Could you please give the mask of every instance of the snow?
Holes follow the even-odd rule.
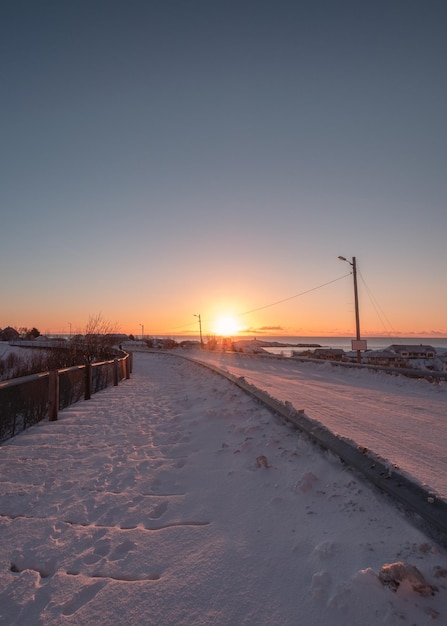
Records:
[[[0,359],[5,359],[11,354],[15,354],[24,358],[31,356],[35,353],[35,349],[31,348],[27,348],[15,346],[11,345],[7,342],[0,341]]]
[[[425,534],[383,496],[328,453],[318,449],[231,382],[189,361],[169,354],[135,353],[132,378],[62,411],[57,422],[43,422],[0,447],[0,564],[0,624],[57,626],[61,624],[230,626],[404,624],[420,626],[447,621],[447,555],[445,549]],[[289,359],[287,365],[275,359],[213,355],[213,360],[253,378],[271,394],[275,385],[297,408],[327,416],[331,390],[333,414],[356,413],[369,397],[360,414],[377,413],[378,403],[373,406],[373,391],[391,398],[406,397],[406,407],[445,404],[445,390],[390,378],[313,366],[305,372]],[[295,377],[303,386],[298,392],[291,383]],[[327,384],[329,395],[316,402]]]
[[[202,351],[200,358],[245,379],[283,402],[291,402],[296,409],[304,409],[308,416],[320,422],[341,436],[353,440],[358,444],[375,452],[435,491],[443,499],[447,499],[447,458],[445,454],[445,442],[447,438],[447,382],[434,384],[424,380],[418,380],[362,369],[341,367],[326,361],[320,363],[302,362],[291,359],[266,358],[226,353],[215,353]]]

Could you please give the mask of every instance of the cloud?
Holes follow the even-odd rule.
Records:
[[[283,332],[284,328],[281,326],[264,326],[257,328],[251,327],[247,328],[244,332],[252,333],[279,332]]]

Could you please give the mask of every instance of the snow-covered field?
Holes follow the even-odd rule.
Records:
[[[424,625],[447,622],[447,552],[409,522],[395,507],[332,456],[317,449],[230,382],[190,362],[170,355],[135,353],[132,378],[60,413],[58,422],[43,422],[0,447],[0,625],[84,625],[293,626]],[[289,400],[315,417],[313,400],[333,388],[333,413],[359,412],[365,394],[372,392],[372,381],[350,386],[324,365],[310,375],[308,388]],[[440,403],[446,392],[441,388],[419,392],[415,381],[391,383],[393,397],[399,388],[407,403],[424,405],[423,397]],[[281,362],[252,359],[251,373],[259,366],[259,386],[272,392]],[[315,407],[322,413],[329,414],[329,396]],[[293,374],[304,384],[305,372]],[[290,375],[284,370],[285,385]]]
[[[4,342],[0,341],[0,359],[5,359],[11,354],[15,354],[24,358],[31,357],[35,353],[35,349],[29,348],[24,348],[15,346],[11,346],[8,342]]]

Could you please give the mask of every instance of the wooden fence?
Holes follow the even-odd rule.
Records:
[[[132,367],[132,354],[120,353],[123,355],[111,360],[66,368],[27,376],[0,382],[0,442],[4,441],[47,417],[51,421],[57,420],[58,411],[82,399],[89,400],[92,394],[112,385],[117,386],[121,380],[130,378]]]

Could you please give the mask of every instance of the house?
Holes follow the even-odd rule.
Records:
[[[401,357],[400,355],[389,349],[384,350],[374,350],[368,351],[364,353],[364,359],[368,364],[373,365],[393,367],[401,367],[407,363],[406,358]]]
[[[12,341],[16,340],[20,338],[20,335],[18,331],[11,327],[6,328],[1,331],[0,329],[0,340],[3,341]]]
[[[391,351],[397,354],[404,359],[417,359],[434,358],[436,355],[436,350],[432,346],[428,345],[418,344],[420,345],[412,345],[410,344],[406,345],[392,344],[385,350]]]
[[[340,361],[344,358],[345,353],[343,349],[326,348],[319,348],[314,350],[313,354],[314,358],[330,360]]]
[[[120,333],[109,333],[105,335],[105,338],[109,344],[117,345],[128,340],[129,338],[130,337],[126,334]]]

